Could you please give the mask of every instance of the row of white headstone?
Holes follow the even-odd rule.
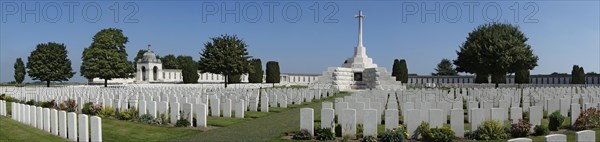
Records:
[[[590,130],[583,130],[585,131],[580,131],[576,132],[575,142],[596,142],[595,133],[594,131]],[[563,134],[552,134],[544,137],[544,141],[547,142],[567,142],[567,136]],[[514,138],[516,139],[511,139],[506,142],[532,142],[533,140],[529,138]]]
[[[363,136],[377,136],[377,121],[381,121],[376,118],[377,113],[377,109],[363,109],[363,116],[357,116],[357,109],[349,109],[347,108],[342,110],[341,116],[338,116],[338,123],[342,128],[342,135],[346,135],[355,138],[358,124],[356,120],[357,118],[362,117],[364,121],[362,122],[363,128]],[[335,125],[334,119],[336,114],[330,103],[324,101],[321,111],[321,128],[330,128],[332,131]],[[451,128],[455,133],[456,136],[461,137],[464,135],[464,111],[461,109],[452,109],[451,114]],[[300,111],[300,130],[307,130],[314,135],[314,112],[312,108],[302,108]],[[424,120],[419,118],[422,111],[413,109],[407,111],[408,117],[405,117],[404,122],[407,123],[407,129],[412,137],[416,136],[415,132],[418,126]],[[390,130],[399,127],[398,109],[388,109],[385,113],[385,129]],[[430,128],[441,128],[444,122],[441,122],[441,110],[436,109],[429,110],[430,119],[425,120],[430,124]],[[590,130],[577,132],[577,142],[590,142],[595,141],[595,132]],[[555,135],[550,135],[546,136],[546,141],[559,142],[563,141],[566,142],[566,136],[560,134]],[[475,110],[473,110],[476,123],[481,123],[483,120],[481,116],[484,115],[480,108]],[[526,138],[508,140],[510,141],[519,142],[532,141]],[[541,111],[540,107],[531,107],[534,109],[538,109]],[[539,115],[541,122],[541,112]],[[477,129],[472,127],[472,130]]]
[[[102,125],[101,118],[97,116],[88,117],[88,115],[71,112],[60,111],[53,109],[39,107],[23,104],[15,103],[11,103],[12,119],[27,125],[67,139],[71,141],[87,142],[89,141],[98,142],[102,142]],[[3,101],[2,104],[6,104]]]

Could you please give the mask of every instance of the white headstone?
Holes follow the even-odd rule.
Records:
[[[590,130],[583,130],[585,131],[580,131],[576,132],[576,142],[594,142],[598,139],[595,138],[596,135],[594,131]]]
[[[420,119],[420,116],[421,110],[415,109],[409,109],[405,112],[408,114],[404,116],[404,121],[407,127],[407,131],[409,135],[409,137],[413,138],[415,135],[416,130],[422,121],[422,119]]]
[[[157,105],[157,117],[162,114],[163,115],[167,116],[169,115],[168,112],[169,114],[168,110],[169,110],[168,102],[158,102]]]
[[[73,112],[69,112],[67,115],[68,122],[67,127],[68,125],[68,139],[71,141],[77,141],[78,138],[77,133],[77,114]]]
[[[506,142],[532,142],[532,139],[526,138],[516,138],[512,139],[510,139]]]
[[[89,140],[89,129],[88,116],[84,114],[79,114],[79,125],[78,123],[79,129],[79,134],[78,132],[79,139],[78,137],[79,142],[88,142]]]
[[[334,109],[330,108],[322,108],[321,113],[321,128],[331,128],[329,129],[334,130],[334,119],[335,113]]]
[[[356,124],[357,126],[356,119],[356,110],[354,109],[345,109],[342,114],[343,118],[342,129],[342,136],[348,135],[349,136],[352,138],[355,138],[356,136]],[[339,116],[338,118],[340,118]]]
[[[147,111],[148,109],[148,114],[150,114],[153,118],[157,118],[157,103],[154,101],[148,101],[147,103],[146,101]]]
[[[398,110],[396,109],[387,109],[385,112],[385,129],[387,130],[391,130],[398,127],[399,123],[399,119]]]
[[[206,104],[197,104],[195,108],[196,113],[196,121],[197,127],[199,127],[206,128],[207,126],[207,110],[208,108]]]
[[[42,117],[43,125],[43,130],[47,132],[50,132],[50,112],[49,108],[43,108],[43,119]]]
[[[224,99],[222,103],[224,104],[222,104],[223,108],[222,109],[223,113],[223,117],[231,117],[232,113],[231,115],[232,109],[232,103],[231,99]]]
[[[367,109],[363,110],[363,117],[364,115],[363,122],[363,136],[372,136],[377,137],[377,110],[375,109]]]
[[[539,106],[531,106],[529,112],[529,122],[533,125],[531,126],[541,125],[541,121],[543,116],[543,112],[541,107]]]
[[[451,129],[456,133],[454,134],[458,137],[460,137],[464,136],[464,110],[461,108],[457,108],[459,109],[452,109],[451,112],[451,117],[450,121],[451,125]]]
[[[300,129],[303,130],[308,130],[311,134],[311,136],[314,135],[314,112],[312,108],[304,108],[300,109]]]
[[[579,116],[581,112],[580,107],[580,105],[578,104],[571,104],[571,120],[570,124],[573,125],[576,121],[576,120]]]
[[[170,103],[170,119],[172,124],[176,124],[176,123],[180,118],[180,104],[175,102],[171,102],[173,103]]]
[[[68,138],[67,135],[67,119],[66,112],[64,111],[59,111],[58,116],[58,121],[59,135],[64,138]]]
[[[101,142],[102,140],[102,122],[100,117],[96,116],[92,116],[90,119],[90,133],[91,131],[90,137],[92,142]]]
[[[440,128],[442,127],[444,123],[442,117],[447,117],[442,115],[443,113],[444,112],[440,109],[430,109],[429,112],[429,119],[428,121],[430,128]]]
[[[52,134],[59,136],[58,135],[58,111],[54,109],[51,109],[50,112],[50,126]]]
[[[216,117],[220,117],[220,103],[219,99],[215,98],[211,98],[210,101],[211,108],[210,106],[211,112],[211,116]]]
[[[43,130],[44,125],[43,120],[44,116],[43,118],[43,108],[41,107],[36,107],[36,116],[37,116],[36,118],[37,128],[41,130]]]
[[[562,134],[553,134],[545,136],[545,142],[567,142],[567,138],[566,135]]]
[[[194,109],[192,104],[190,103],[183,103],[181,107],[182,117],[190,122],[194,121],[193,120],[193,117]],[[190,127],[192,124],[193,123],[190,123]]]
[[[239,102],[235,104],[236,108],[235,107],[235,112],[236,118],[244,118],[245,107],[245,103],[244,100],[239,100]]]
[[[485,120],[484,114],[484,109],[480,109],[476,108],[475,109],[471,109],[472,115],[471,130],[476,130],[479,125]]]
[[[37,123],[36,109],[38,109],[34,106],[30,106],[29,108],[30,116],[29,114],[30,118],[30,123],[32,127],[37,127],[38,124]]]
[[[141,115],[146,114],[146,109],[147,111],[146,106],[146,101],[139,101],[138,106],[139,110],[138,110],[139,112],[140,117]]]
[[[514,123],[518,123],[520,118],[521,120],[522,118],[522,109],[519,107],[511,107],[510,116],[511,121],[514,125]]]
[[[268,99],[267,95],[261,95],[260,100],[260,106],[261,112],[269,112],[269,97]]]

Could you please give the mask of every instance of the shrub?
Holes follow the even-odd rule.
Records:
[[[476,139],[483,140],[497,140],[510,138],[509,137],[508,133],[506,133],[506,128],[499,123],[498,121],[492,120],[486,120],[477,128],[476,132],[474,132],[476,136]]]
[[[0,96],[0,100],[5,100],[6,95],[5,94],[1,94]]]
[[[181,118],[178,120],[177,121],[175,125],[175,127],[186,127],[190,126],[190,123],[187,119]]]
[[[35,101],[32,99],[28,101],[24,104],[31,105],[35,105]]]
[[[77,107],[77,105],[76,101],[72,99],[69,99],[60,104],[59,109],[64,111],[71,112],[75,112]]]
[[[427,122],[422,122],[418,127],[416,130],[416,134],[414,135],[414,139],[415,139],[420,135],[422,137],[430,137],[431,133],[429,125]]]
[[[363,142],[377,142],[378,140],[376,137],[372,136],[366,136],[360,141]]]
[[[154,119],[155,120],[153,116],[149,114],[145,114],[141,115],[138,119],[138,122],[145,124],[153,124]]]
[[[88,114],[89,113],[91,115],[97,115],[102,109],[102,104],[93,104],[89,106]]]
[[[577,130],[582,130],[589,129],[600,128],[600,110],[599,110],[595,108],[588,108],[588,109],[582,112],[577,118],[573,126],[574,129]]]
[[[388,142],[403,142],[405,137],[403,129],[395,128],[396,129],[388,130],[387,130],[378,136],[381,138],[381,141]]]
[[[538,136],[546,135],[549,134],[549,130],[550,131],[548,127],[544,125],[537,125],[534,127],[534,131],[533,135]]]
[[[57,106],[55,100],[50,100],[52,101],[48,101],[42,102],[40,106],[44,108],[57,108]]]
[[[456,138],[455,133],[456,132],[452,131],[449,127],[443,127],[441,128],[433,128],[429,130],[429,134],[424,136],[423,138],[425,141],[442,142],[450,142],[454,139]]]
[[[331,128],[327,128],[321,129],[322,128],[317,128],[315,131],[315,133],[317,140],[324,141],[328,140],[332,140],[335,139],[334,133],[332,132]]]
[[[562,124],[565,118],[565,117],[561,115],[559,111],[554,111],[549,117],[549,125],[548,123],[549,130],[553,131],[557,131],[558,129]]]
[[[305,129],[301,130],[297,133],[294,134],[292,138],[292,139],[299,140],[308,140],[312,139],[312,136],[310,132],[308,131],[310,130],[306,130]]]
[[[358,124],[356,128],[356,137],[363,137],[364,126],[362,124]]]
[[[14,99],[12,97],[8,96],[3,96],[5,97],[1,97],[7,102],[14,102]]]
[[[125,111],[122,111],[117,114],[119,114],[118,117],[119,120],[138,120],[138,113],[139,113],[136,108],[131,108]]]
[[[116,115],[113,107],[108,106],[106,107],[105,107],[98,112],[98,116],[104,118],[116,118]]]
[[[517,137],[524,137],[528,136],[529,132],[531,128],[531,125],[527,120],[519,119],[519,122],[514,124],[511,124],[510,133],[511,131],[511,136],[516,138]]]
[[[90,114],[90,110],[89,112],[90,109],[90,106],[94,104],[91,102],[87,102],[89,103],[85,103],[81,111],[83,114]]]
[[[127,111],[121,111],[120,113],[119,111],[118,119],[121,120],[131,120],[132,118],[132,114],[131,114]]]
[[[166,123],[170,121],[168,117],[166,116],[168,115],[163,114],[159,114],[157,119],[155,120],[159,123],[157,124],[168,124]]]

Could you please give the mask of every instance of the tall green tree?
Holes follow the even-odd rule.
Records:
[[[515,73],[515,83],[520,84],[525,84],[530,83],[530,74],[529,70],[523,69],[521,70],[520,70],[516,72]]]
[[[399,81],[399,78],[397,77],[399,73],[401,68],[400,67],[400,63],[398,62],[401,62],[397,59],[394,59],[392,68],[392,72],[391,75],[395,77],[396,77],[396,81]]]
[[[14,64],[14,78],[16,83],[18,84],[22,84],[24,80],[26,72],[24,63],[23,62],[21,58],[17,58],[15,63]]]
[[[230,75],[228,78],[228,82],[231,83],[241,83],[241,75],[239,74],[233,74],[235,75]]]
[[[81,75],[88,79],[97,78],[104,79],[104,86],[107,87],[107,81],[116,78],[128,78],[133,77],[135,70],[131,62],[128,62],[126,48],[125,44],[128,42],[128,38],[123,34],[122,30],[114,28],[107,28],[109,29],[104,29],[96,33],[93,38],[93,41],[89,47],[84,49],[82,56]]]
[[[163,57],[159,59],[161,59],[163,69],[182,69],[182,68],[178,59],[174,55],[170,54],[167,55]],[[181,65],[183,65],[182,63]]]
[[[400,67],[398,74],[397,72],[396,81],[401,81],[403,83],[407,83],[408,81],[408,70],[406,60],[402,59],[401,59],[398,64],[399,64],[399,69]]]
[[[580,75],[579,74],[579,66],[577,65],[573,65],[571,73],[571,84],[579,84],[580,81],[579,80]]]
[[[435,68],[436,72],[437,73],[432,73],[432,75],[437,76],[454,76],[458,75],[457,71],[453,68],[453,66],[452,62],[448,59],[445,59],[445,58],[441,60],[440,63],[437,64],[437,68]]]
[[[251,62],[251,66],[253,67],[252,72],[249,73],[248,79],[249,83],[262,83],[263,81],[263,74],[262,63],[260,59],[252,59]]]
[[[50,87],[50,81],[67,81],[75,74],[71,67],[71,62],[67,55],[68,52],[65,45],[52,42],[47,43],[38,44],[35,50],[31,52],[30,56],[28,58],[27,68],[28,70],[27,72],[32,79],[35,80],[45,81],[48,87]]]
[[[276,83],[280,83],[280,70],[278,62],[274,61],[268,61],[266,65],[266,83],[272,83],[274,87],[275,82]]]
[[[578,72],[579,84],[586,84],[586,79],[584,69],[582,66],[580,66]]]
[[[199,77],[197,63],[195,62],[191,56],[179,56],[175,59],[179,61],[178,65],[181,65],[183,79],[183,83],[198,83],[198,79]]]
[[[206,72],[218,74],[225,76],[224,83],[225,87],[227,87],[228,82],[227,78],[233,75],[248,73],[252,68],[249,63],[249,59],[252,57],[248,55],[247,47],[246,42],[234,35],[220,35],[222,36],[210,38],[212,40],[204,44],[204,48],[201,54],[201,58],[198,64],[202,70],[200,71],[204,73]]]
[[[458,58],[454,62],[457,71],[478,74],[488,74],[492,76],[493,82],[497,84],[505,82],[505,76],[509,73],[514,73],[519,70],[525,69],[530,70],[537,66],[538,57],[534,55],[530,45],[526,43],[528,39],[516,26],[510,24],[496,23],[492,23],[490,24],[485,24],[478,27],[473,31],[469,33],[467,39],[461,46],[459,51],[456,51]]]
[[[489,74],[481,73],[476,73],[475,78],[475,83],[489,83]]]

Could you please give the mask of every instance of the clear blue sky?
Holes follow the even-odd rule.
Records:
[[[546,74],[554,72],[570,72],[573,64],[584,66],[586,72],[600,72],[600,3],[596,1],[538,1],[494,2],[435,1],[419,2],[372,1],[368,2],[346,1],[329,3],[318,1],[228,1],[224,2],[198,1],[137,1],[130,3],[120,1],[116,2],[84,1],[77,2],[51,1],[4,1],[0,2],[0,72],[0,82],[13,81],[13,64],[18,56],[25,60],[38,43],[55,42],[63,43],[67,46],[73,69],[78,72],[70,81],[84,82],[84,78],[78,73],[82,50],[89,46],[93,35],[101,29],[113,27],[122,29],[129,40],[127,47],[129,59],[133,59],[137,51],[151,44],[156,54],[163,55],[171,54],[193,56],[195,60],[199,60],[199,53],[209,38],[223,34],[236,34],[247,42],[249,51],[252,56],[262,59],[263,63],[270,60],[279,61],[283,73],[320,73],[330,67],[340,66],[344,60],[352,55],[357,42],[357,21],[353,16],[361,9],[367,17],[363,24],[364,33],[363,37],[368,56],[372,57],[375,63],[390,70],[393,59],[402,58],[407,60],[409,72],[424,75],[430,74],[437,63],[443,58],[455,59],[457,50],[469,32],[479,25],[495,20],[518,25],[529,39],[528,43],[533,46],[534,54],[539,55],[538,65],[531,74]],[[40,18],[39,22],[35,22],[36,15]],[[301,15],[297,15],[298,9],[302,10]],[[240,20],[235,22],[236,14]],[[236,2],[239,6],[236,12]],[[25,81],[31,81],[28,76]]]

